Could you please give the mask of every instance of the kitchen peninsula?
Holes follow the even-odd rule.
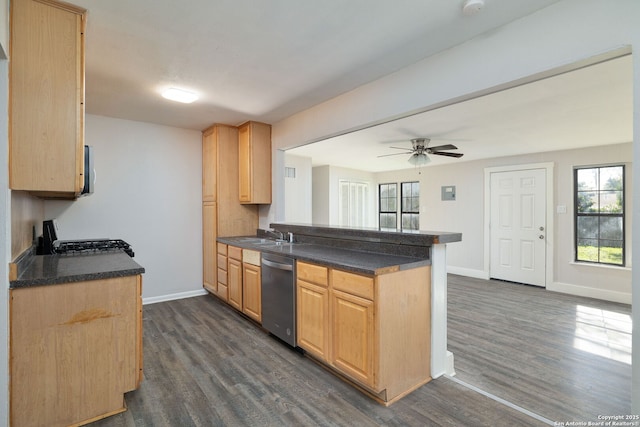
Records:
[[[227,237],[218,237],[218,265],[226,266],[229,253],[236,253],[237,266],[219,272],[220,288],[228,294],[216,293],[219,298],[231,297],[232,289],[242,288],[243,252],[284,255],[295,260],[295,276],[297,345],[308,355],[382,404],[389,405],[442,373],[447,362],[446,341],[446,325],[432,314],[446,315],[446,266],[444,262],[445,244],[461,241],[461,233],[383,231],[375,229],[332,227],[315,225],[274,223],[271,226],[281,239],[268,239],[266,235]],[[242,307],[242,290],[235,297]]]

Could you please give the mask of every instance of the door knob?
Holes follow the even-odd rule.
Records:
[[[542,226],[540,227],[539,228],[540,231],[544,231],[544,227]]]

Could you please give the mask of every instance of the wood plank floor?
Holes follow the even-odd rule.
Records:
[[[456,378],[554,421],[598,421],[598,415],[614,415],[629,414],[631,409],[631,309],[629,305],[612,303],[551,292],[540,288],[498,281],[489,281],[449,275],[448,304],[448,347],[455,357]]]
[[[139,389],[125,395],[129,411],[91,424],[95,426],[476,426],[537,426],[546,424],[444,377],[434,380],[388,408],[382,407],[296,351],[290,349],[213,296],[202,296],[144,306],[145,379]],[[557,337],[549,344],[535,343],[534,338],[544,342],[542,324],[559,323],[570,331],[572,321],[561,307],[544,303],[545,291],[525,287],[522,295],[508,284],[450,276],[449,309],[449,346],[455,356],[457,378],[555,421],[582,420],[593,414],[620,414],[629,412],[630,365],[592,356],[579,357],[580,352]],[[594,301],[569,298],[564,309],[575,313],[576,306]],[[607,309],[630,313],[628,306],[603,303]],[[513,327],[508,331],[499,330],[506,325]]]

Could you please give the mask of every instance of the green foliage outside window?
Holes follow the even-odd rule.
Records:
[[[580,168],[575,169],[575,212],[576,260],[589,262],[620,265],[624,265],[624,166],[615,166]]]

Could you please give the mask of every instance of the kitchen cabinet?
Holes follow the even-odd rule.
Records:
[[[272,199],[271,146],[271,125],[252,121],[242,124],[239,128],[239,160],[238,164],[239,178],[239,201],[244,204],[271,204]]]
[[[10,424],[15,427],[40,425],[53,426],[77,425],[97,420],[126,410],[124,393],[137,389],[142,379],[142,277],[138,275],[106,279],[10,289],[10,366],[11,372],[10,395]]]
[[[224,256],[224,267],[220,268],[219,252],[215,254],[208,251],[216,245],[217,236],[254,235],[258,226],[258,205],[242,205],[238,199],[238,129],[234,126],[217,124],[203,131],[202,148],[202,174],[203,230],[203,285],[205,289],[224,300],[228,299],[228,283],[226,260],[226,252]]]
[[[332,363],[337,369],[350,377],[371,387],[375,387],[373,367],[374,355],[374,306],[373,301],[351,294],[333,289],[331,296],[331,305],[333,312],[333,318],[331,323],[332,349]],[[335,271],[331,273],[338,274],[343,273]],[[371,286],[373,289],[373,279],[371,279]]]
[[[243,270],[242,274],[243,286],[243,313],[260,324],[262,320],[261,299],[261,253],[257,251],[247,249],[243,249]]]
[[[228,301],[228,276],[227,272],[228,268],[228,256],[227,258],[228,249],[227,244],[217,243],[217,282],[216,289],[210,290],[216,295],[224,301]]]
[[[10,99],[9,111],[10,189],[23,190],[42,197],[75,199],[80,193],[84,184],[84,38],[86,10],[68,4],[54,1],[16,0],[11,2],[10,14],[11,48],[9,65]]]
[[[203,237],[207,235],[207,238],[203,238],[203,285],[209,292],[217,293],[217,284],[216,273],[217,265],[216,238],[216,217],[217,213],[216,204],[212,202],[205,202],[203,205],[202,215],[203,227]]]
[[[259,323],[261,322],[261,267],[244,261],[243,266],[243,313]]]
[[[330,332],[329,313],[328,268],[298,261],[297,266],[297,287],[296,291],[297,301],[297,345],[324,362],[329,362],[329,336]]]
[[[242,312],[243,304],[243,292],[242,261],[242,249],[234,246],[228,246],[228,264],[227,262],[228,270],[227,269],[228,277],[228,303],[233,307]]]
[[[297,321],[298,345],[311,356],[330,367],[358,385],[373,398],[386,405],[391,403],[430,380],[430,266],[390,272],[369,276],[299,261],[297,265]]]

